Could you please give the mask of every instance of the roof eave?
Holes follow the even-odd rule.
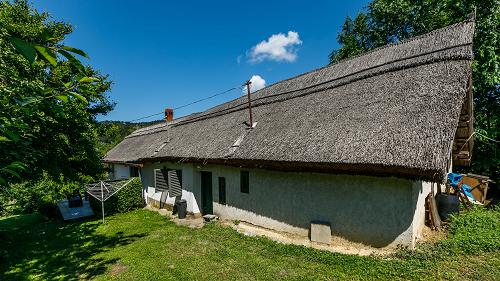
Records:
[[[143,167],[143,165],[144,164],[130,161],[124,161],[114,160],[102,159],[100,160],[104,163],[111,164],[119,164],[128,166],[139,167]]]
[[[209,164],[230,166],[242,168],[255,169],[263,169],[286,172],[309,172],[354,175],[385,177],[395,177],[413,180],[435,182],[444,182],[445,178],[445,170],[435,169],[428,169],[398,166],[390,166],[379,164],[351,163],[306,162],[290,161],[282,161],[238,159],[209,159],[178,157],[156,157],[154,158],[145,158],[140,160],[141,163],[150,162],[170,162],[187,163],[207,165]]]

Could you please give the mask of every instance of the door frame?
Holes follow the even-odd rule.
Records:
[[[206,171],[202,171],[200,172],[201,178],[200,184],[201,190],[201,213],[204,215],[209,214],[213,214],[213,185],[212,172]]]

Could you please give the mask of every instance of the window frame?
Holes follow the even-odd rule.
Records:
[[[249,171],[243,170],[245,171],[240,171],[240,192],[242,193],[249,194],[249,189],[250,181],[249,176]]]
[[[218,194],[219,204],[226,205],[227,205],[226,188],[226,178],[224,177],[218,177]]]
[[[130,166],[129,172],[129,176],[132,177],[139,177],[139,167],[134,166]]]

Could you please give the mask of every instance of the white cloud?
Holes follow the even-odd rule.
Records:
[[[250,62],[258,63],[265,60],[284,61],[291,62],[295,61],[297,57],[296,50],[295,46],[302,44],[302,42],[299,38],[299,34],[294,31],[288,31],[288,34],[286,35],[282,33],[274,34],[266,40],[261,42],[252,48],[247,54]]]
[[[265,87],[266,83],[266,82],[261,76],[257,75],[253,75],[250,80],[251,84],[250,85],[250,92],[252,92],[252,93]],[[247,94],[247,90],[245,86],[242,90],[243,94]]]

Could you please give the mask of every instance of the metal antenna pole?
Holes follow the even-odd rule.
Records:
[[[104,202],[103,187],[103,183],[101,180],[101,200],[102,216],[102,221],[104,224]]]
[[[252,112],[251,101],[250,88],[250,84],[253,83],[249,80],[243,85],[246,85],[247,89],[248,106],[249,112],[249,117],[250,125],[249,123],[250,128],[253,128],[253,121]]]

